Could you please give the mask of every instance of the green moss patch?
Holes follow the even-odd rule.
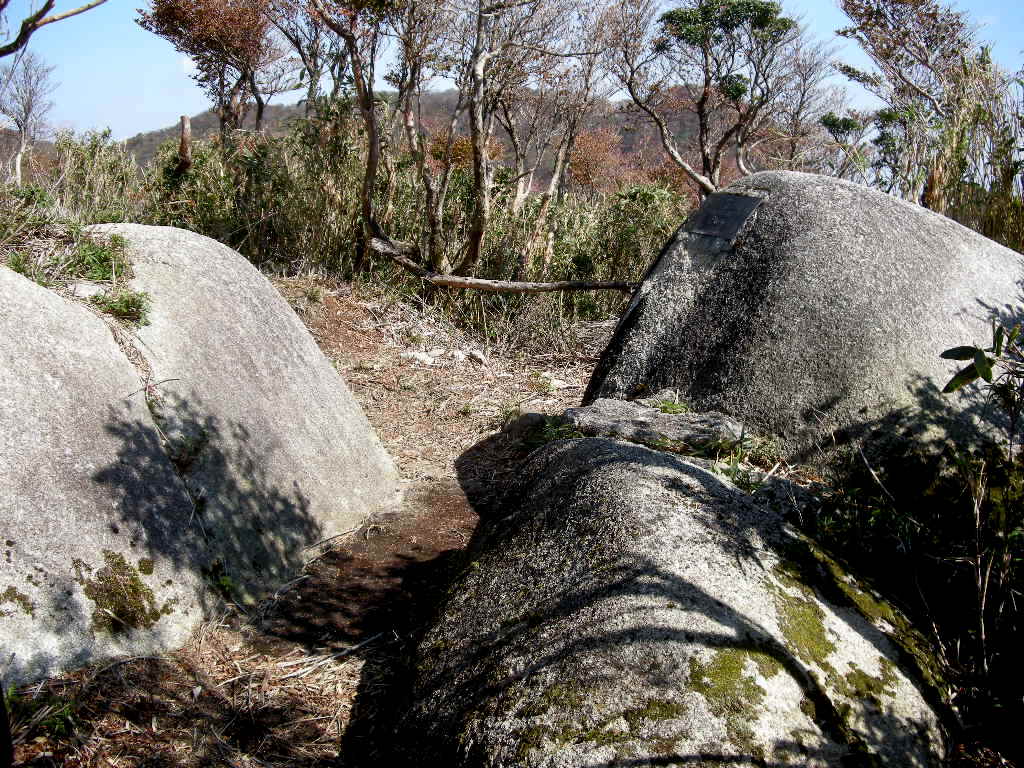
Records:
[[[801,534],[788,541],[782,550],[783,558],[773,571],[784,585],[803,591],[809,597],[817,593],[830,604],[855,610],[892,640],[901,660],[907,668],[917,670],[922,681],[938,693],[947,690],[947,673],[927,638],[912,625],[908,618],[894,608],[882,597],[853,578],[837,560]]]
[[[824,612],[814,599],[813,592],[806,594],[807,587],[803,586],[804,595],[800,596],[793,595],[778,587],[773,590],[781,630],[787,642],[787,648],[806,664],[813,665],[827,672],[831,670],[828,659],[837,648],[829,636],[824,621],[825,617]]]
[[[728,735],[736,746],[746,751],[753,748],[754,733],[749,724],[757,718],[766,692],[747,671],[747,661],[753,661],[763,675],[770,678],[782,670],[781,664],[763,652],[736,648],[717,650],[709,662],[703,663],[694,657],[690,659],[689,687],[703,696],[713,714],[724,719]]]
[[[564,683],[555,683],[546,688],[542,694],[534,700],[530,702],[517,713],[519,717],[531,718],[543,715],[552,710],[559,711],[572,711],[578,708],[585,699],[584,693],[579,689]]]
[[[9,586],[0,596],[0,605],[7,604],[11,604],[17,607],[23,612],[31,617],[34,617],[36,605],[26,595],[18,590],[13,586]],[[10,615],[6,612],[0,612],[0,615]]]
[[[77,582],[81,585],[86,596],[95,603],[92,621],[93,630],[117,634],[123,633],[133,629],[149,629],[163,616],[172,612],[175,601],[170,601],[159,608],[153,591],[142,582],[138,570],[130,565],[121,554],[108,550],[103,550],[105,565],[95,572],[79,560],[73,562]]]
[[[685,713],[685,709],[678,703],[665,700],[650,699],[644,706],[626,710],[621,714],[629,725],[631,732],[635,733],[645,721],[659,721],[681,717]]]
[[[898,680],[894,665],[886,659],[881,658],[881,676],[871,676],[853,663],[852,669],[843,677],[841,683],[837,683],[837,687],[847,698],[857,701],[873,701],[881,707],[883,696],[895,694]]]

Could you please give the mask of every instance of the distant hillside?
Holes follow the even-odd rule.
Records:
[[[180,127],[178,123],[161,129],[139,134],[126,140],[125,147],[134,154],[138,163],[145,166],[155,157],[158,147],[168,139],[178,139]],[[272,105],[267,106],[264,115],[264,129],[272,135],[281,135],[286,131],[288,120],[304,116],[304,108],[298,104],[286,105]],[[211,109],[191,117],[191,126],[194,139],[206,139],[214,137],[219,131],[219,123],[216,115]],[[254,114],[251,109],[243,127],[249,129],[254,129]]]
[[[635,157],[642,153],[658,155],[660,147],[656,131],[649,123],[633,114],[620,103],[608,103],[592,120],[588,130],[607,129],[621,136],[621,150],[628,157]],[[180,127],[176,124],[158,130],[138,134],[126,141],[126,148],[134,153],[139,164],[145,166],[153,159],[159,146],[167,140],[177,139]],[[421,113],[422,121],[428,125],[446,125],[456,98],[454,90],[424,94]],[[281,135],[288,131],[288,122],[304,116],[304,109],[300,104],[267,106],[264,117],[264,130],[271,135]],[[218,119],[211,109],[191,117],[192,131],[194,139],[206,139],[214,137],[219,131]],[[687,136],[695,133],[695,124],[691,114],[685,113],[674,120],[680,135]],[[248,129],[254,128],[254,117],[251,110],[244,126]],[[498,137],[507,148],[509,142],[500,130]]]

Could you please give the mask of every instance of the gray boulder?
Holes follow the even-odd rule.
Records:
[[[5,268],[0,266],[0,439],[0,520],[3,524],[3,557],[0,562],[0,663],[6,683],[30,680],[122,653],[155,653],[181,644],[201,617],[206,598],[202,577],[206,551],[191,518],[191,505],[184,486],[165,455],[141,394],[138,373],[120,351],[103,320]]]
[[[94,232],[125,237],[133,272],[132,289],[150,294],[149,323],[137,331],[138,347],[146,362],[152,412],[168,440],[168,451],[199,510],[198,517],[217,554],[218,577],[235,599],[256,600],[266,585],[280,584],[303,560],[306,547],[358,526],[370,512],[395,501],[399,481],[396,469],[349,390],[290,307],[265,277],[234,250],[209,238],[181,229],[127,224],[93,226]]]
[[[720,413],[691,413],[673,391],[667,390],[653,397],[634,401],[599,399],[587,406],[566,410],[557,420],[580,435],[590,437],[610,437],[685,456],[687,461],[727,479],[749,494],[754,502],[781,513],[792,522],[803,521],[820,510],[825,486],[816,482],[801,485],[774,473],[779,467],[776,443],[750,433],[738,422]],[[541,416],[542,425],[547,421]]]
[[[696,411],[718,410],[735,417],[762,434],[777,437],[788,458],[823,464],[835,445],[940,440],[951,431],[970,436],[987,415],[975,391],[953,399],[939,393],[958,365],[938,357],[947,348],[991,339],[991,318],[1020,319],[1022,301],[1018,282],[1024,274],[1021,256],[939,215],[862,186],[825,177],[788,172],[765,172],[748,177],[709,199],[670,240],[634,296],[589,383],[584,403],[601,398],[630,399],[671,387]]]
[[[690,453],[725,451],[751,437],[736,420],[719,413],[694,413],[683,410],[686,406],[666,399],[659,408],[657,400],[650,405],[626,401],[600,398],[585,407],[566,409],[561,419],[585,436],[613,437],[675,452]],[[673,408],[674,412],[665,412],[661,408]]]
[[[467,552],[464,565],[418,649],[413,708],[404,722],[403,740],[415,747],[417,765],[561,768],[584,766],[782,765],[803,766],[868,765],[919,766],[938,764],[944,749],[939,707],[930,704],[936,670],[921,638],[900,614],[848,575],[837,562],[720,478],[671,454],[604,438],[554,441],[531,456],[494,515],[484,519]]]
[[[106,224],[95,231],[124,235],[134,276],[130,288],[150,294],[149,324],[132,333],[102,319],[95,309],[60,296],[0,267],[0,497],[4,558],[0,563],[0,650],[7,683],[31,680],[122,653],[153,653],[175,647],[222,598],[253,602],[291,577],[322,541],[361,524],[370,513],[397,500],[398,478],[394,466],[342,380],[274,287],[238,253],[205,237],[177,229]]]

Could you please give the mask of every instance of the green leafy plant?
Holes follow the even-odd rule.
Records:
[[[150,306],[150,298],[147,293],[132,291],[125,288],[120,288],[111,293],[98,294],[89,300],[102,311],[113,316],[140,326],[148,324],[148,313]]]
[[[663,413],[670,414],[680,414],[689,413],[691,410],[687,403],[678,400],[668,399],[663,399],[654,405]]]
[[[754,492],[761,486],[761,480],[747,461],[747,453],[742,443],[735,445],[725,458],[721,471],[729,480],[741,490],[749,494]]]
[[[989,347],[959,346],[947,350],[940,355],[945,359],[971,362],[953,376],[943,391],[950,394],[980,379],[990,399],[998,405],[1005,418],[1005,445],[991,446],[986,452],[959,450],[954,453],[955,464],[970,494],[973,540],[966,542],[959,560],[971,568],[975,587],[976,655],[979,674],[989,677],[998,654],[1005,653],[1006,634],[1017,632],[1020,612],[1017,595],[1021,592],[1021,566],[1024,562],[1024,462],[1019,450],[1019,433],[1024,402],[1024,348],[1021,344],[1021,325],[1010,328],[994,323]]]
[[[1014,460],[1014,448],[1024,409],[1024,347],[1021,343],[1022,325],[1008,329],[1003,325],[993,323],[991,346],[983,348],[976,346],[959,346],[948,349],[940,355],[945,359],[971,362],[953,376],[942,391],[948,394],[956,391],[980,378],[985,382],[988,393],[1000,407],[1007,418],[1007,449],[1009,462]]]
[[[534,450],[553,441],[580,438],[586,436],[573,425],[554,417],[546,417],[543,423],[524,436],[522,443],[529,450]]]
[[[96,281],[113,281],[125,275],[129,267],[125,254],[126,243],[123,237],[114,234],[106,242],[88,237],[81,237],[64,266],[64,272],[67,276]]]
[[[16,199],[21,201],[24,205],[29,206],[52,207],[56,202],[48,190],[37,185],[27,184],[20,187],[13,187],[8,192]]]
[[[57,738],[66,737],[74,729],[77,704],[74,700],[67,700],[53,694],[41,693],[34,695],[19,693],[13,689],[8,689],[5,693],[5,703],[8,715],[13,744],[17,745],[25,742],[36,735],[41,734]]]
[[[7,257],[6,264],[11,270],[31,279],[33,279],[33,262],[23,251],[12,251]]]

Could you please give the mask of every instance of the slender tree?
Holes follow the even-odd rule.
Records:
[[[742,169],[750,142],[758,135],[755,128],[776,113],[791,78],[791,62],[786,52],[802,33],[795,19],[783,15],[779,4],[765,0],[691,0],[662,14],[657,0],[626,0],[611,11],[605,25],[611,42],[611,68],[639,111],[656,126],[665,152],[690,178],[704,196],[720,188],[724,158],[735,148]],[[671,113],[691,113],[697,131],[692,137],[678,135],[669,127]],[[699,158],[699,167],[688,160],[693,154]]]
[[[31,51],[25,50],[11,66],[0,69],[0,82],[5,83],[0,95],[0,112],[13,123],[18,135],[18,143],[11,162],[11,180],[19,187],[22,182],[22,168],[24,156],[38,138],[44,127],[47,116],[54,103],[48,98],[58,85],[50,79],[55,67],[45,65],[44,61]]]
[[[304,109],[307,116],[311,114],[317,99],[322,94],[324,79],[331,79],[331,94],[335,96],[342,83],[342,77],[347,59],[342,41],[323,22],[304,0],[271,0],[268,10],[268,19],[299,60],[300,67],[299,82],[305,85]]]
[[[873,71],[863,71],[848,65],[840,65],[841,71],[879,97],[887,105],[876,116],[877,140],[876,176],[878,185],[904,198],[944,212],[946,191],[959,180],[966,162],[966,152],[979,119],[1001,99],[1008,83],[979,42],[966,15],[937,0],[841,0],[841,7],[853,24],[836,32],[858,43],[874,64]]]

